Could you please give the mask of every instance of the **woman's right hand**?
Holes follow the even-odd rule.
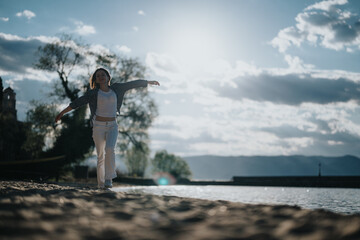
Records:
[[[55,121],[55,123],[59,121],[63,116],[63,112],[61,112],[56,116]]]
[[[63,116],[64,114],[72,110],[73,109],[69,106],[66,108],[57,115],[55,119],[55,123],[59,121]]]

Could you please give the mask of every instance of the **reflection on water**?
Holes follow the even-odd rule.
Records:
[[[175,185],[173,186],[159,186],[123,187],[113,188],[113,191],[135,193],[144,193],[160,195],[165,195],[213,200],[225,200],[229,201],[255,204],[259,203],[297,205],[304,208],[315,209],[321,208],[341,213],[352,214],[356,213],[360,215],[360,189],[321,188],[306,188],[284,187],[254,187],[232,186],[187,186]]]

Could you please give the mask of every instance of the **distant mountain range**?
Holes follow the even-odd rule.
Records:
[[[321,176],[360,176],[360,158],[348,155],[340,157],[305,156],[296,155],[294,156],[235,156],[237,157],[224,156],[204,155],[205,156],[182,157],[188,164],[193,174],[193,179],[212,180],[230,180],[234,176],[318,176],[319,172],[319,163],[321,163]]]

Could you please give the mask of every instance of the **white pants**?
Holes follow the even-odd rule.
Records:
[[[116,121],[105,122],[93,120],[93,134],[92,136],[95,143],[97,154],[97,181],[99,187],[104,187],[105,179],[108,180],[112,179],[116,177],[115,164],[115,147],[117,139],[118,133],[118,126]]]

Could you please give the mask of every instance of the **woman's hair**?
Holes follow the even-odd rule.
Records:
[[[96,84],[96,73],[101,70],[104,71],[107,76],[108,76],[109,80],[108,84],[110,85],[111,76],[109,72],[109,71],[104,68],[101,67],[101,68],[96,69],[94,73],[92,75],[89,80],[90,84],[90,88],[92,89],[96,88],[100,88],[100,86],[97,82]]]

